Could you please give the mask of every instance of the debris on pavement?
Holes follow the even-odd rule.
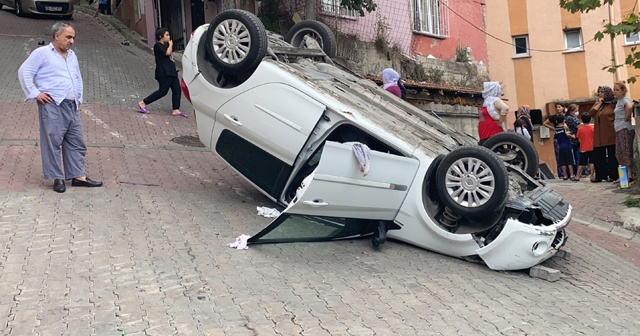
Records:
[[[556,256],[565,260],[570,261],[572,256],[572,253],[569,247],[563,246],[565,247],[560,248]]]
[[[258,215],[261,216],[268,218],[276,218],[280,215],[280,211],[274,208],[270,208],[262,206],[257,206]]]
[[[536,265],[530,269],[529,275],[532,277],[539,278],[550,282],[554,282],[560,279],[561,273],[559,270],[544,266],[540,265]]]
[[[239,250],[244,250],[248,249],[247,242],[247,240],[252,237],[249,235],[243,234],[239,236],[238,236],[233,243],[228,243],[227,246],[233,248],[235,248]]]

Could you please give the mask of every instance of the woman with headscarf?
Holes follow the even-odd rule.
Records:
[[[612,90],[609,86],[599,86],[597,92],[599,97],[589,112],[594,121],[593,158],[596,173],[595,178],[590,181],[596,183],[605,180],[613,182],[617,177],[617,169],[618,163],[615,154],[615,131],[614,127],[616,99]]]
[[[533,127],[530,116],[530,106],[528,105],[524,105],[519,107],[516,113],[516,120],[514,123],[514,129],[518,129],[517,128],[516,124],[521,124],[517,121],[520,121],[523,126],[527,131],[530,136],[530,139],[533,143]]]
[[[383,70],[382,74],[383,88],[393,94],[402,99],[402,93],[400,87],[398,86],[398,82],[400,78],[399,74],[395,70],[390,68],[387,68]]]
[[[478,125],[479,141],[479,145],[481,145],[490,137],[500,132],[504,131],[504,122],[508,113],[508,107],[500,98],[502,94],[500,84],[497,82],[484,82],[482,95],[484,99],[483,105],[479,110],[479,119],[480,121]]]

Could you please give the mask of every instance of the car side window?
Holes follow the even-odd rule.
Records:
[[[216,150],[221,157],[248,179],[270,195],[276,198],[278,198],[293,168],[277,158],[234,133],[228,130],[224,130],[216,144]]]

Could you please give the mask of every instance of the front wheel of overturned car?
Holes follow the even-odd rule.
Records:
[[[303,48],[313,48],[316,46],[310,44],[308,39],[311,38],[324,52],[328,57],[333,58],[337,55],[337,42],[335,36],[330,28],[326,25],[324,23],[312,20],[304,20],[297,23],[289,29],[285,37],[285,41],[296,47]]]
[[[531,141],[522,135],[515,132],[501,132],[489,138],[484,142],[483,146],[490,149],[492,151],[501,159],[506,163],[513,165],[520,168],[532,177],[536,175],[539,163],[539,159],[537,151]]]
[[[247,11],[232,9],[221,12],[213,19],[206,34],[206,52],[213,66],[218,70],[224,73],[235,74],[244,74],[253,71],[259,64],[265,56],[267,52],[268,44],[267,36],[265,28],[261,21],[253,14]]]
[[[443,158],[436,172],[436,188],[442,202],[456,214],[465,217],[480,217],[500,210],[504,205],[507,199],[508,189],[508,173],[505,166],[495,154],[486,148],[478,146],[465,146],[454,150]]]

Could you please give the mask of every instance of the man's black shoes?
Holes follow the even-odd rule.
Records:
[[[53,188],[53,190],[59,193],[64,193],[66,190],[65,183],[63,179],[54,179]]]
[[[103,183],[99,181],[94,181],[92,180],[87,177],[85,181],[79,180],[75,178],[72,179],[72,186],[77,187],[100,187],[104,184]]]

